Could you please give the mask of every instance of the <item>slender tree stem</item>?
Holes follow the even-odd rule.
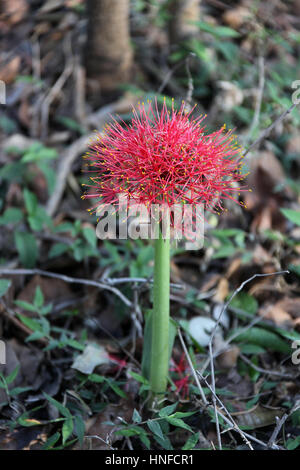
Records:
[[[155,242],[155,255],[154,278],[153,303],[152,330],[151,367],[150,368],[150,382],[151,390],[154,395],[162,394],[166,391],[169,360],[169,323],[170,301],[170,230],[168,221],[168,226],[164,239],[160,230],[159,237]]]

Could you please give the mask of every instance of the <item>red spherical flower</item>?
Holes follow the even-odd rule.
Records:
[[[93,174],[91,189],[84,197],[101,197],[101,204],[116,204],[120,193],[125,194],[129,203],[144,204],[147,208],[152,204],[172,206],[176,204],[203,204],[205,209],[218,212],[222,208],[224,199],[238,200],[233,194],[241,192],[240,183],[243,178],[241,171],[241,149],[235,142],[231,132],[225,132],[225,126],[215,132],[208,134],[202,124],[204,117],[193,118],[190,113],[186,113],[184,103],[178,112],[174,107],[169,112],[165,102],[159,112],[157,103],[154,108],[149,104],[138,105],[138,110],[133,109],[133,117],[130,124],[121,123],[114,121],[112,125],[106,128],[104,135],[99,135],[97,141],[91,145],[90,151],[86,156],[90,161],[90,170]]]

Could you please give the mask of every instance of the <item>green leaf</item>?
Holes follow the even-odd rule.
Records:
[[[26,342],[29,342],[38,340],[45,337],[46,335],[44,331],[36,331],[34,332],[26,338]]]
[[[232,256],[236,253],[237,249],[233,244],[227,244],[222,246],[212,255],[212,259],[227,258],[228,258]]]
[[[1,297],[6,293],[9,288],[11,284],[11,280],[9,279],[0,279],[0,297]]]
[[[32,388],[30,387],[16,387],[10,390],[10,396],[12,396],[13,397],[25,392],[30,391],[28,390],[32,390]]]
[[[44,296],[42,291],[40,287],[41,286],[37,286],[35,292],[35,294],[33,302],[34,306],[38,308],[37,309],[41,308],[44,302]]]
[[[176,402],[175,404],[169,405],[163,408],[159,411],[159,416],[163,418],[173,414],[172,413],[176,410],[177,404]]]
[[[147,423],[147,425],[151,432],[156,436],[163,440],[164,438],[164,436],[160,425],[158,421],[150,420],[148,420]]]
[[[60,434],[61,433],[57,432],[55,434],[48,438],[44,445],[43,444],[42,450],[47,450],[53,447],[57,442],[60,438]]]
[[[70,417],[65,420],[63,424],[62,431],[63,444],[65,444],[68,439],[72,434],[74,427],[74,422],[72,417]]]
[[[150,450],[150,446],[151,444],[149,439],[146,434],[140,434],[139,437],[141,441],[146,447],[149,451]]]
[[[207,22],[199,21],[192,22],[197,25],[202,31],[207,32],[211,34],[216,37],[223,37],[233,38],[238,37],[241,35],[239,33],[231,28],[223,26],[216,26],[211,24]]]
[[[233,340],[236,342],[244,342],[257,345],[270,350],[285,353],[290,353],[291,349],[288,343],[281,338],[277,334],[265,329],[256,327],[252,327],[252,328],[246,331],[242,331],[240,328],[234,331],[235,332],[241,331],[239,335]]]
[[[160,437],[156,435],[154,435],[155,440],[157,441],[159,445],[161,445],[164,449],[169,450],[173,450],[173,447],[168,437],[167,436],[163,436],[163,438]]]
[[[23,232],[15,232],[15,241],[17,250],[22,264],[27,268],[33,268],[36,263],[38,255],[38,249],[35,237],[31,233]]]
[[[199,432],[197,432],[189,437],[185,444],[182,448],[182,450],[190,450],[194,449],[195,445],[198,443],[199,439]]]
[[[300,265],[296,265],[290,264],[288,267],[288,269],[292,272],[293,272],[300,277]]]
[[[130,375],[137,381],[145,385],[148,385],[149,383],[149,381],[144,377],[139,374],[136,373],[132,371],[129,371],[129,375]]]
[[[23,192],[24,199],[25,203],[25,206],[27,211],[30,215],[34,214],[37,208],[38,202],[36,195],[32,192],[25,188]]]
[[[126,400],[127,396],[126,393],[115,383],[110,379],[105,379],[106,382],[115,393],[122,398],[125,398]]]
[[[22,323],[33,331],[37,331],[42,332],[43,329],[42,328],[41,324],[38,320],[31,318],[25,316],[21,314],[17,314],[18,318],[20,319]]]
[[[299,448],[300,442],[300,436],[298,436],[294,439],[288,439],[286,447],[289,450],[293,450],[297,448],[298,446]]]
[[[57,177],[56,173],[53,168],[52,168],[47,164],[44,162],[40,162],[39,161],[38,166],[44,175],[46,179],[48,188],[48,192],[50,196],[54,191],[56,183],[56,179]]]
[[[300,334],[296,331],[292,330],[290,331],[282,329],[282,328],[277,327],[273,329],[275,330],[275,332],[279,334],[285,338],[289,339],[291,341],[299,341],[300,339]]]
[[[59,411],[61,415],[68,419],[71,419],[72,417],[72,416],[69,410],[59,402],[45,392],[43,394],[48,401]]]
[[[84,438],[85,432],[85,424],[81,416],[77,415],[74,417],[75,431],[77,436],[80,444],[82,447]]]
[[[95,249],[97,246],[97,238],[96,233],[94,229],[90,227],[84,227],[82,231],[84,237],[91,246],[91,247]]]
[[[23,218],[23,213],[20,209],[13,207],[6,209],[2,216],[0,218],[0,225],[16,224],[16,223],[20,222]]]
[[[7,385],[11,384],[16,378],[18,374],[20,366],[18,365],[5,379]]]
[[[267,351],[262,347],[257,345],[251,344],[242,344],[244,345],[240,345],[240,349],[243,354],[261,354]]]
[[[191,411],[193,412],[177,412],[170,416],[170,417],[175,418],[179,418],[188,417],[193,415],[197,412],[195,411]]]
[[[299,226],[300,226],[300,211],[298,211],[290,209],[280,209],[284,216],[293,223]]]
[[[143,420],[142,419],[139,413],[135,408],[133,412],[132,421],[135,423],[139,423]]]
[[[23,309],[28,311],[35,312],[37,311],[37,309],[35,305],[28,303],[30,302],[19,300],[17,300],[13,302],[19,307]]]
[[[60,243],[55,243],[51,248],[48,255],[50,259],[61,255],[69,250],[69,246],[67,244],[59,242]]]
[[[22,163],[37,162],[57,158],[58,155],[55,149],[53,149],[46,147],[42,144],[39,142],[35,142],[26,150],[21,160]]]
[[[179,427],[187,430],[191,432],[193,432],[193,431],[190,427],[190,426],[185,423],[182,419],[178,418],[166,417],[165,419],[172,425],[176,427]]]
[[[247,293],[243,292],[241,292],[235,296],[231,302],[231,307],[233,307],[244,311],[252,315],[253,315],[257,312],[258,308],[258,303],[256,299],[252,296]]]

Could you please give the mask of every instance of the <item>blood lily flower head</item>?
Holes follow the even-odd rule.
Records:
[[[101,197],[101,204],[117,204],[119,194],[125,194],[129,203],[142,204],[148,208],[152,205],[165,205],[171,208],[176,204],[202,205],[207,210],[219,212],[224,207],[223,203],[227,198],[238,202],[237,194],[242,190],[241,182],[244,177],[241,173],[242,159],[240,147],[236,143],[231,131],[226,131],[225,126],[212,133],[206,133],[203,123],[204,116],[192,118],[192,112],[186,114],[184,102],[178,111],[174,106],[168,111],[165,101],[160,111],[156,102],[154,108],[149,102],[133,110],[133,118],[129,124],[113,121],[112,125],[107,126],[103,135],[98,134],[98,140],[92,144],[90,150],[85,157],[89,160],[90,170],[93,174],[91,178],[92,183],[84,197]]]

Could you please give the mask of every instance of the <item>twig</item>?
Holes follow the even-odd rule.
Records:
[[[255,370],[261,373],[262,373],[283,378],[287,379],[294,380],[299,376],[299,373],[295,375],[287,374],[272,370],[267,370],[260,367],[252,363],[247,357],[242,354],[239,356],[245,363],[249,365]]]
[[[216,424],[216,428],[218,441],[219,450],[223,449],[222,448],[222,445],[220,432],[220,428],[217,410],[216,398],[215,387],[215,379],[214,364],[212,347],[212,343],[210,340],[209,347],[209,354],[211,366],[211,376],[212,390],[213,392],[212,397],[215,415]]]
[[[184,65],[186,65],[187,72],[190,79],[190,72],[188,68],[187,70],[188,59],[189,61],[190,56],[195,56],[195,54],[193,53],[189,53],[188,57],[187,57],[174,66],[173,68],[168,71],[163,80],[160,86],[157,91],[158,94],[161,94],[164,89],[172,77],[173,74]]]
[[[294,103],[277,118],[270,126],[263,131],[260,135],[248,148],[243,154],[243,156],[246,156],[249,152],[253,148],[259,143],[267,137],[276,125],[283,121],[287,115],[291,113],[298,103]]]
[[[116,285],[126,283],[131,283],[152,284],[153,282],[153,278],[141,278],[124,277],[120,278],[103,278],[102,280],[106,283],[110,285]],[[174,283],[170,283],[170,286],[175,289],[186,289],[184,288],[186,287],[181,284]]]
[[[116,450],[116,449],[112,447],[109,443],[110,442],[108,442],[99,436],[97,435],[89,435],[91,436],[86,435],[85,434],[84,439],[97,439],[101,441],[105,444],[111,449],[109,450]]]
[[[252,451],[254,449],[253,448],[247,438],[245,433],[241,430],[235,421],[232,417],[227,409],[223,403],[212,388],[211,386],[198,370],[197,373],[204,382],[211,392],[216,401],[220,404],[221,408],[225,412],[227,416],[226,416],[217,408],[216,407],[216,412],[223,418],[225,422],[231,426],[232,426],[232,429],[239,433],[244,441]]]
[[[289,417],[296,411],[300,408],[300,401],[299,401],[290,409],[289,413],[285,413],[281,418],[277,420],[277,423],[275,428],[267,444],[268,448],[270,448],[274,447],[275,442],[284,424]]]
[[[289,274],[289,271],[285,270],[286,271],[280,271],[271,273],[261,274],[255,274],[251,277],[245,281],[233,292],[228,301],[224,304],[222,309],[217,319],[214,327],[211,333],[209,347],[212,351],[213,340],[218,327],[222,318],[222,316],[227,309],[233,299],[244,287],[247,284],[253,280],[258,277],[265,277],[275,275]],[[214,354],[210,355],[209,359],[205,363],[202,368],[203,373],[209,363],[213,364],[212,363],[213,358],[221,351],[215,351]],[[257,322],[261,319],[256,319],[253,321]],[[233,337],[229,340],[232,341]],[[250,327],[248,325],[247,329]],[[212,369],[212,364],[211,368]]]
[[[197,386],[200,392],[202,400],[204,405],[208,405],[208,402],[201,385],[199,379],[195,370],[189,354],[185,344],[181,333],[180,328],[177,329],[177,330],[180,341],[188,361],[190,367],[192,372]]]
[[[125,355],[131,359],[131,361],[138,367],[139,371],[141,366],[140,364],[129,351],[125,348],[123,346],[106,328],[102,326],[101,322],[98,320],[96,320],[96,323],[99,328],[119,347]]]
[[[212,408],[215,413],[222,417],[222,419],[240,434],[251,450],[253,449],[250,443],[245,436],[245,434],[239,428],[223,404],[220,400],[212,390],[210,386],[204,378],[198,371],[196,372],[186,346],[183,339],[180,329],[178,327],[178,335],[184,351],[190,367],[197,386],[201,395],[203,403],[207,408]],[[199,379],[198,374],[204,381],[215,397],[215,399],[221,403],[221,406],[229,416],[229,418],[222,413],[217,407],[211,407],[204,393],[201,385]],[[221,449],[221,447],[218,448]]]
[[[48,201],[46,207],[46,211],[49,216],[53,216],[59,204],[66,186],[67,178],[71,170],[72,165],[76,158],[85,151],[91,141],[91,140],[95,139],[95,133],[92,133],[86,136],[83,136],[78,139],[72,144],[67,149],[61,156],[60,163],[57,169],[57,177],[56,184],[55,188]]]
[[[133,307],[132,302],[120,291],[116,288],[107,284],[92,280],[80,278],[74,278],[69,276],[37,269],[0,269],[0,275],[39,275],[52,278],[60,279],[68,283],[74,283],[92,286],[102,289],[107,290],[113,293],[122,300],[125,305],[131,308]]]
[[[2,314],[12,323],[18,328],[25,333],[25,334],[30,335],[32,334],[32,330],[26,326],[15,316],[15,312],[6,305],[4,301],[0,298],[0,303],[2,306],[3,310],[0,309],[0,315]],[[44,338],[38,338],[37,341],[41,343],[43,346],[47,346],[49,343],[48,339]]]

